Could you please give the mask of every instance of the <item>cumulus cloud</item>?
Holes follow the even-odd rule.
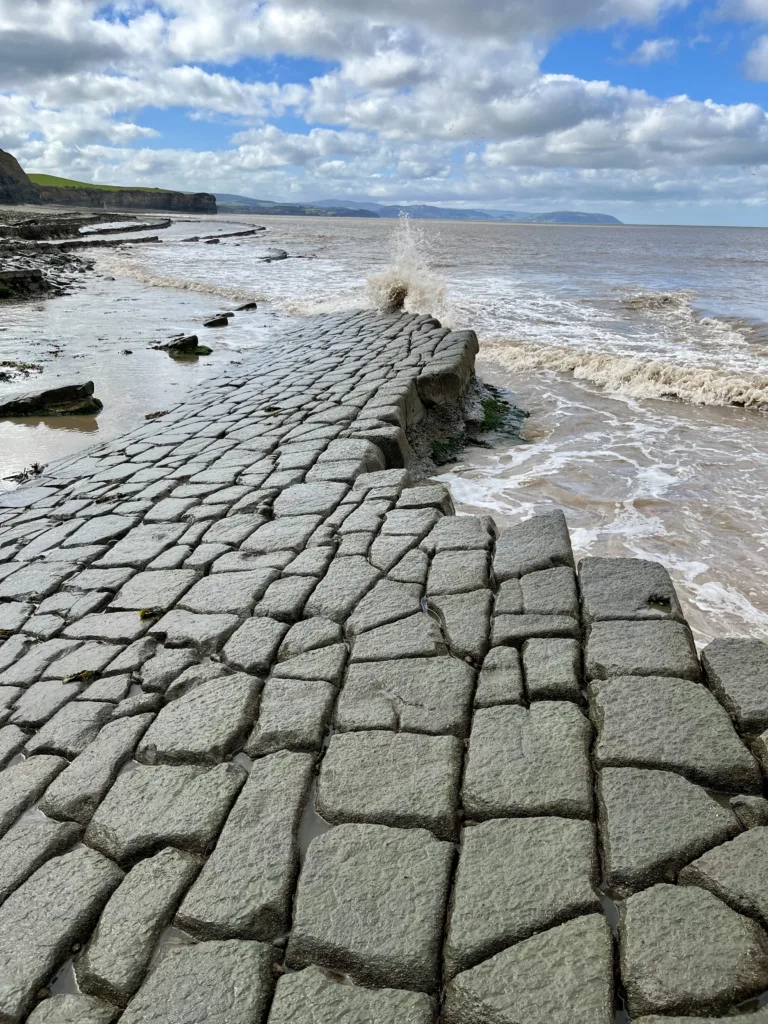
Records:
[[[646,65],[661,61],[670,60],[675,56],[679,45],[677,40],[672,38],[657,38],[643,41],[627,59],[628,62],[642,65]]]

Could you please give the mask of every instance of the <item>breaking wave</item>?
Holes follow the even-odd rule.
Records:
[[[483,343],[481,354],[513,372],[543,368],[571,374],[577,379],[587,380],[610,391],[638,398],[675,398],[694,404],[742,407],[768,411],[768,376],[757,374],[747,375],[735,374],[723,368],[702,366],[690,367],[657,360],[644,360],[636,357],[557,346],[544,346],[521,342]]]
[[[178,278],[168,275],[158,274],[125,260],[113,263],[105,261],[99,265],[99,270],[117,274],[134,279],[151,287],[178,289],[213,295],[235,301],[266,301],[266,296],[257,294],[253,289],[226,286],[209,280],[199,281]]]
[[[389,239],[390,263],[384,271],[369,275],[366,280],[366,304],[376,308],[385,308],[393,295],[405,291],[404,308],[410,313],[430,313],[445,322],[451,320],[451,310],[448,303],[446,282],[431,269],[433,251],[439,243],[439,237],[433,232],[430,237],[404,213],[400,217]]]

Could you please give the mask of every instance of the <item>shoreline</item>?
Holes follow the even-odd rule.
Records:
[[[226,1015],[251,1024],[282,1024],[306,1006],[328,1021],[360,1012],[391,1021],[484,1023],[490,1015],[545,1024],[554,1017],[599,1024],[669,1013],[721,1014],[766,1002],[768,967],[761,927],[743,911],[741,866],[760,854],[768,813],[763,795],[768,761],[768,647],[746,640],[710,645],[699,660],[668,573],[655,561],[587,558],[577,568],[565,519],[556,507],[498,532],[489,516],[455,516],[450,491],[424,477],[433,443],[459,427],[473,404],[476,336],[443,328],[430,316],[365,312],[313,318],[204,384],[164,416],[49,467],[39,479],[0,500],[0,848],[13,850],[14,873],[0,893],[0,965],[15,984],[0,992],[0,1016],[20,1023],[45,991],[54,993],[29,1019],[117,1015],[132,1024],[161,1011],[164,1020]]]

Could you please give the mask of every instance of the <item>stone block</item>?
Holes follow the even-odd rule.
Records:
[[[73,945],[87,936],[106,901],[122,879],[123,873],[114,863],[92,850],[82,848],[52,859],[41,867],[7,899],[0,909],[0,1019],[11,1024],[20,1021],[30,1009],[40,989],[66,959]]]
[[[89,614],[65,627],[63,635],[68,638],[78,640],[95,640],[116,643],[130,643],[143,635],[147,630],[150,624],[148,620],[144,619],[136,612],[114,612]]]
[[[305,680],[323,680],[340,687],[349,651],[344,643],[338,643],[291,657],[273,666],[272,676],[286,679]]]
[[[380,573],[362,556],[335,558],[325,575],[307,602],[305,612],[306,616],[320,616],[341,623],[346,620],[365,595],[379,579]]]
[[[451,651],[455,656],[468,659],[477,664],[481,664],[488,649],[489,643],[490,620],[493,597],[491,590],[479,590],[473,592],[430,597],[429,605],[440,617],[443,633]]]
[[[437,734],[448,733],[461,737],[467,736],[475,675],[471,667],[451,656],[427,659],[407,659],[351,664],[348,670],[345,685],[340,695],[336,711],[336,727],[342,731],[380,729]]]
[[[434,1018],[432,1001],[426,994],[385,988],[369,989],[341,982],[318,968],[310,966],[304,970],[284,975],[278,981],[268,1024],[352,1024],[357,1021],[375,1024],[432,1024]]]
[[[263,616],[248,619],[241,625],[224,647],[223,654],[228,663],[247,672],[265,674],[269,671],[270,665],[275,661],[278,649],[288,630],[288,626],[284,623]]]
[[[737,1004],[768,988],[768,938],[757,923],[736,913],[711,894],[697,887],[660,884],[630,897],[620,905],[620,926],[621,973],[627,996],[629,1013],[633,1018],[648,1014],[691,1014],[697,1017],[726,1013]]]
[[[488,550],[492,547],[496,534],[495,524],[490,516],[459,516],[448,515],[438,520],[430,533],[421,544],[422,548],[430,554],[448,551]],[[410,491],[404,491],[398,503],[398,508],[409,507],[403,504]]]
[[[407,536],[421,540],[429,534],[441,517],[439,512],[432,508],[422,508],[418,509],[395,509],[389,512],[385,517],[381,532],[382,537]]]
[[[492,649],[486,656],[482,664],[475,696],[475,707],[484,708],[507,704],[523,704],[525,699],[519,653],[515,648],[499,647]]]
[[[740,827],[732,811],[722,806],[702,788],[673,773],[632,768],[606,768],[598,775],[598,803],[606,882],[611,890],[621,896],[625,896],[653,883],[674,878],[676,871],[707,849],[734,836]]]
[[[617,620],[670,619],[684,621],[682,611],[672,581],[666,568],[659,563],[640,559],[587,557],[580,563],[579,578],[582,596],[584,620],[587,624],[596,621]]]
[[[121,539],[102,556],[96,564],[96,568],[105,569],[121,567],[144,568],[167,548],[176,543],[184,532],[188,524],[184,523],[163,523],[165,524],[142,525],[133,528],[128,535]]]
[[[140,572],[133,576],[119,591],[109,607],[115,610],[127,610],[154,609],[166,611],[185,593],[191,588],[198,578],[197,573],[189,569],[155,570]]]
[[[268,588],[254,610],[254,615],[264,615],[282,621],[291,623],[298,621],[301,617],[307,600],[317,585],[317,581],[314,577],[294,576],[288,576],[275,580]]]
[[[402,828],[427,828],[443,839],[453,839],[456,833],[457,801],[464,745],[455,736],[431,736],[413,733],[394,733],[386,731],[367,731],[333,735],[323,760],[317,785],[317,810],[325,820],[335,824],[347,822],[366,822]]]
[[[588,722],[574,704],[562,702],[541,702],[527,710],[514,704],[477,710],[474,717],[463,787],[463,805],[467,818],[478,820],[509,816],[555,815],[564,817],[587,818],[592,817],[592,780],[589,756],[591,730]]]
[[[599,874],[594,828],[591,823],[552,817],[535,818],[495,820],[464,829],[444,952],[447,976],[451,978],[535,933],[574,917],[602,910],[596,887]]]
[[[437,553],[432,560],[427,581],[427,593],[430,597],[445,594],[454,594],[480,590],[489,586],[488,563],[488,554],[483,550],[471,550],[467,551],[442,551]]]
[[[271,583],[278,578],[279,572],[272,567],[255,570],[226,573],[222,572],[203,577],[186,594],[179,603],[179,607],[198,613],[230,613],[243,617],[251,614],[255,605],[264,595]]]
[[[729,803],[741,825],[745,828],[754,828],[768,825],[768,800],[761,796],[745,795],[739,795],[732,798]]]
[[[230,814],[216,846],[178,911],[176,923],[183,930],[204,939],[240,938],[272,940],[289,930],[294,885],[299,866],[297,831],[310,786],[314,759],[312,755],[283,751],[257,761]]]
[[[278,661],[283,661],[300,654],[339,643],[342,639],[342,631],[340,625],[332,620],[319,617],[314,617],[310,619],[300,621],[291,626],[278,651]]]
[[[525,674],[526,690],[531,701],[543,699],[581,701],[580,676],[581,651],[578,641],[573,639],[530,639],[523,644],[522,655]]]
[[[0,836],[4,835],[20,815],[37,800],[51,782],[67,765],[67,761],[60,757],[49,755],[41,755],[28,758],[15,765],[7,767],[0,772]]]
[[[68,994],[59,994],[40,1002],[28,1019],[28,1024],[114,1024],[120,1013],[120,1009],[91,996]]]
[[[692,637],[686,625],[672,621],[601,621],[593,624],[588,637],[585,654],[585,669],[588,679],[607,679],[624,676],[668,676],[698,681],[700,673],[698,660]]]
[[[84,692],[75,699],[82,700],[100,701],[116,704],[127,696],[132,686],[132,677],[127,673],[123,675],[111,675],[88,684]]]
[[[140,985],[162,931],[170,922],[186,890],[202,866],[202,859],[169,847],[143,860],[131,869],[107,903],[87,947],[77,959],[75,966],[77,980],[80,990],[124,1007]]]
[[[122,1024],[175,1024],[182,1021],[219,1022],[223,1024],[252,1024],[263,1021],[274,986],[277,952],[274,947],[259,942],[235,941],[192,944],[168,949],[153,969],[120,1018]]]
[[[80,838],[81,830],[79,826],[70,822],[62,823],[49,820],[42,815],[38,818],[18,821],[0,841],[0,904],[45,862],[68,849]]]
[[[501,582],[537,571],[564,566],[573,567],[574,563],[569,534],[564,514],[559,509],[545,514],[534,516],[503,531],[497,541],[493,564],[494,577]]]
[[[81,644],[75,641],[68,641],[69,646],[68,651],[49,664],[42,673],[44,679],[71,680],[83,679],[85,674],[98,675],[108,667],[124,650],[123,645],[92,641]]]
[[[421,612],[421,600],[418,588],[386,579],[381,579],[374,586],[361,600],[346,622],[346,630],[349,635],[361,634],[371,629]]]
[[[27,739],[27,734],[20,728],[16,725],[7,725],[0,728],[0,769],[14,757],[16,753],[22,749]]]
[[[47,563],[36,562],[19,568],[0,581],[0,601],[11,600],[19,602],[40,601],[54,592],[68,577],[73,575],[79,568],[78,564],[65,562]]]
[[[307,515],[318,515],[324,518],[332,512],[342,500],[349,489],[346,483],[336,482],[332,479],[326,479],[322,481],[298,484],[286,488],[276,499],[273,506],[276,517]]]
[[[520,583],[523,600],[523,609],[526,614],[553,615],[569,615],[575,618],[579,618],[579,602],[574,571],[568,566],[561,567],[534,572],[522,577]]]
[[[679,679],[651,677],[625,677],[591,684],[589,688],[592,721],[598,734],[595,756],[596,764],[603,766],[630,766],[662,769],[678,772],[695,782],[718,790],[736,793],[761,793],[762,781],[757,763],[737,735],[727,713],[708,690],[699,684]]]
[[[708,890],[735,910],[758,921],[765,928],[768,924],[768,827],[755,827],[703,855],[680,871],[679,881],[683,884],[695,885]]]
[[[311,535],[321,522],[323,517],[316,515],[292,515],[279,518],[264,524],[241,543],[241,551],[262,554],[281,551],[300,552],[305,546]]]
[[[94,740],[49,786],[40,803],[40,809],[52,818],[63,820],[71,820],[87,825],[99,804],[117,777],[121,767],[130,760],[139,740],[151,721],[151,715],[139,715],[106,723]]]
[[[332,684],[319,680],[305,680],[283,679],[273,677],[267,680],[262,696],[258,720],[245,747],[246,753],[252,757],[259,757],[283,749],[303,751],[319,750],[330,723],[336,691]]]
[[[611,1024],[614,1020],[613,991],[613,940],[609,927],[601,915],[589,915],[560,925],[527,939],[454,978],[447,986],[443,1019],[446,1024],[524,1024]]]
[[[348,975],[362,984],[432,992],[438,988],[440,976],[439,957],[453,851],[450,844],[437,840],[430,833],[419,829],[394,829],[380,825],[346,825],[341,825],[315,838],[309,847],[299,883],[294,912],[294,923],[288,947],[287,964],[298,969],[312,963]]]
[[[143,689],[150,692],[164,693],[172,682],[188,668],[199,661],[199,656],[196,651],[188,649],[171,649],[159,648],[156,654],[142,666],[139,673]]]
[[[768,644],[756,639],[732,639],[717,639],[702,650],[702,661],[708,685],[745,734],[752,735],[768,730]]]
[[[230,808],[245,780],[247,774],[239,765],[228,763],[206,770],[196,766],[140,766],[118,778],[92,818],[85,836],[85,843],[126,865],[166,845],[172,845],[188,852],[204,855],[212,848]]]
[[[42,754],[55,754],[71,759],[81,754],[111,717],[112,709],[110,705],[104,702],[74,701],[61,708],[26,744],[27,755]]]
[[[181,609],[174,609],[163,616],[150,630],[152,636],[159,641],[171,647],[191,646],[196,648],[204,654],[219,650],[239,625],[241,620],[236,615],[227,613],[215,614],[200,614]]]
[[[243,673],[220,676],[202,683],[184,695],[168,703],[159,713],[139,743],[135,756],[137,761],[146,764],[215,764],[224,760],[242,746],[256,716],[262,685],[261,681]]]
[[[16,702],[9,721],[14,725],[32,729],[40,727],[62,707],[81,692],[84,684],[80,682],[64,683],[60,680],[40,680],[27,689]]]
[[[377,661],[386,655],[392,658],[422,658],[438,656],[447,652],[447,646],[437,623],[430,617],[421,613],[406,617],[396,622],[375,628],[353,639],[351,649],[351,661]]]

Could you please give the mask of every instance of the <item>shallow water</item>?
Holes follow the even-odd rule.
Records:
[[[92,378],[106,409],[94,421],[0,424],[0,477],[122,432],[146,414],[183,400],[192,386],[252,348],[268,344],[295,316],[374,305],[394,282],[409,285],[408,309],[433,313],[452,326],[476,328],[481,340],[480,368],[485,379],[511,390],[517,404],[530,411],[523,445],[469,450],[460,463],[443,471],[461,508],[515,520],[557,503],[566,510],[578,555],[589,553],[660,558],[671,570],[699,640],[724,634],[768,637],[768,532],[764,508],[768,485],[768,292],[764,286],[768,255],[768,233],[760,229],[597,228],[451,223],[400,224],[381,220],[236,217],[178,219],[157,244],[92,251],[100,276],[89,275],[84,290],[62,299],[5,309],[0,326],[0,358],[40,362],[45,369],[25,382],[31,388],[42,382]],[[216,352],[194,363],[177,363],[148,346],[194,330]],[[201,322],[214,313],[250,299],[259,302],[258,313],[237,315],[227,329],[205,331]],[[181,239],[244,228],[264,223],[268,232],[207,245]],[[262,258],[276,245],[296,258],[266,264]]]

